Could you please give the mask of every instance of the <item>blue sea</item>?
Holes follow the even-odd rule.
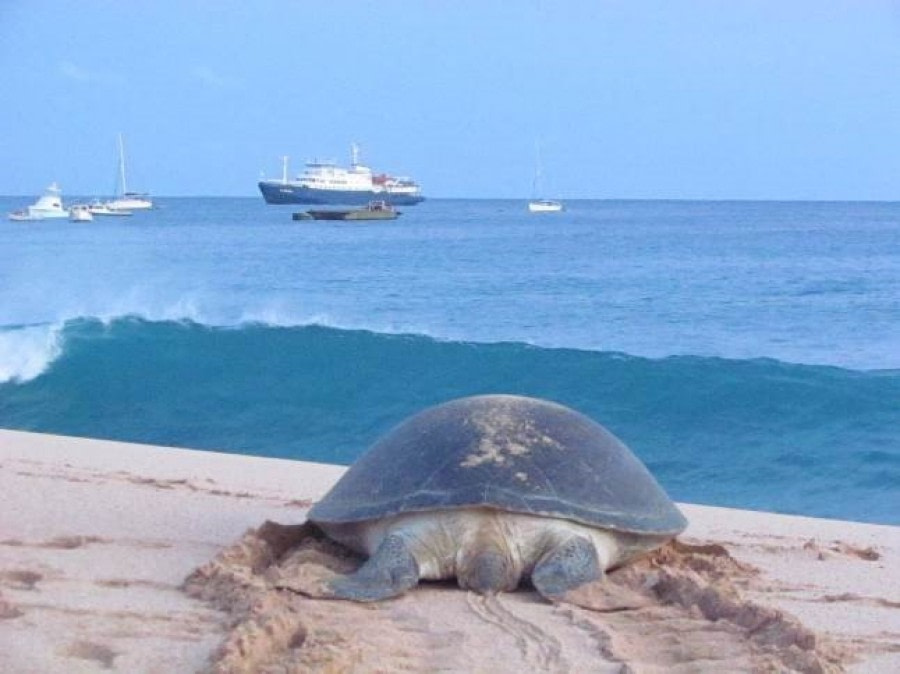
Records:
[[[423,407],[467,394],[506,392],[550,398],[584,412],[616,433],[642,459],[675,500],[900,525],[900,203],[570,201],[564,214],[528,215],[524,201],[433,200],[408,208],[397,221],[357,223],[292,221],[293,207],[266,206],[260,198],[157,198],[158,210],[86,223],[0,221],[0,427],[347,464],[390,427]],[[3,197],[0,213],[25,206],[33,199]]]

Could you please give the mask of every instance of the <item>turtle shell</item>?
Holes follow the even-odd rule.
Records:
[[[543,400],[509,395],[485,395],[458,399],[426,409],[397,425],[354,463],[330,491],[309,513],[309,519],[323,524],[357,522],[405,513],[476,507],[566,519],[596,527],[649,535],[674,535],[682,531],[688,523],[641,461],[614,435],[588,417],[563,406]]]

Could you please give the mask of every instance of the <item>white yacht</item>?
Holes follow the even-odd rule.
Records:
[[[134,210],[148,210],[153,208],[153,203],[149,195],[131,192],[129,193],[124,193],[120,196],[106,203],[111,210],[120,211],[127,211],[129,215]]]
[[[564,210],[562,203],[558,201],[545,199],[538,200],[529,201],[528,208],[529,211],[535,213],[540,213],[559,212]]]
[[[128,216],[132,215],[132,211],[124,208],[115,208],[111,207],[110,202],[102,202],[99,200],[95,199],[88,205],[88,209],[93,216]]]
[[[528,211],[534,213],[544,213],[559,212],[564,210],[563,204],[559,201],[535,197],[528,203]],[[535,173],[533,183],[533,191],[534,195],[540,195],[542,188],[542,170],[539,144],[535,143]]]
[[[8,219],[20,221],[27,221],[60,218],[65,218],[69,217],[69,211],[63,207],[61,195],[61,191],[58,185],[54,182],[46,189],[44,194],[33,204],[24,209],[10,213]]]
[[[120,191],[117,197],[106,203],[110,209],[117,211],[128,211],[153,209],[153,201],[147,193],[129,192],[127,188],[125,159],[124,144],[122,134],[118,134],[119,160],[119,185]]]

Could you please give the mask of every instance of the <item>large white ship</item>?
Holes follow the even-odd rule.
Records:
[[[359,163],[359,147],[355,143],[351,147],[351,164],[349,168],[339,166],[333,161],[308,161],[302,173],[294,179],[288,178],[288,157],[283,157],[283,174],[281,179],[263,180],[258,184],[265,201],[270,204],[328,204],[361,205],[374,200],[383,200],[395,205],[414,205],[424,200],[420,186],[409,177],[396,177],[385,174],[374,174],[370,168]]]

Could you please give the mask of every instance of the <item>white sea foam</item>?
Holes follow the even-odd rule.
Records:
[[[0,383],[29,381],[41,375],[62,352],[62,325],[58,324],[8,328],[0,328]]]
[[[329,325],[331,320],[326,313],[307,315],[297,312],[289,303],[281,301],[268,301],[260,306],[251,308],[243,308],[239,313],[236,323],[240,325],[247,324],[260,324],[275,327],[294,327],[310,325]]]
[[[181,293],[172,298],[163,295],[157,296],[148,289],[135,287],[106,302],[101,311],[87,311],[80,313],[70,313],[70,318],[95,317],[106,325],[124,317],[134,317],[150,321],[190,321],[202,324],[217,325],[220,317],[209,311],[204,305],[207,304],[195,293]]]

